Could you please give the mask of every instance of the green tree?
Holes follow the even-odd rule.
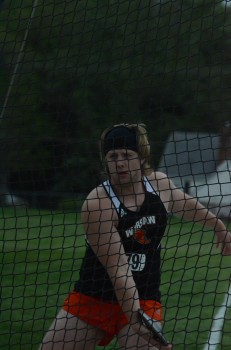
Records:
[[[39,2],[33,20],[30,24],[30,30],[6,112],[7,116],[1,126],[15,142],[8,152],[10,171],[28,174],[46,179],[41,187],[33,178],[34,186],[63,191],[87,191],[100,181],[100,169],[98,153],[98,141],[100,133],[105,126],[123,121],[143,121],[148,125],[154,150],[153,157],[154,164],[158,164],[165,140],[172,129],[204,130],[217,131],[218,125],[229,119],[230,103],[230,10],[219,3],[206,0],[188,1],[110,1],[83,0],[66,2],[45,1]],[[31,13],[33,1],[25,0],[23,4],[19,1],[5,5],[0,13],[0,24],[3,59],[10,73],[17,61],[17,57]],[[30,187],[26,180],[24,187]],[[6,85],[10,79],[4,79]]]

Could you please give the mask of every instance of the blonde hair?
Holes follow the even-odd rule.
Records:
[[[106,165],[105,157],[106,155],[104,151],[105,147],[105,143],[106,135],[114,128],[119,126],[123,126],[135,132],[137,143],[137,147],[138,153],[143,162],[141,166],[142,175],[148,176],[149,175],[153,172],[153,168],[150,165],[150,160],[151,156],[150,151],[150,144],[148,138],[146,127],[146,125],[142,123],[134,123],[130,124],[120,123],[122,124],[117,124],[107,128],[102,132],[100,139],[100,152],[101,160],[105,167],[106,172],[108,173]]]

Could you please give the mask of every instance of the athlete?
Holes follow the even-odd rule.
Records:
[[[213,230],[223,255],[231,255],[231,234],[227,230],[223,222],[196,200],[175,187],[172,182],[165,174],[153,171],[150,166],[150,147],[145,126],[141,124],[119,124],[105,130],[101,137],[101,156],[108,179],[92,191],[85,200],[82,209],[82,220],[86,235],[86,252],[81,267],[79,279],[76,283],[74,289],[67,297],[62,308],[44,338],[40,348],[44,350],[53,349],[84,349],[91,350],[108,344],[116,336],[119,349],[159,349],[168,350],[172,349],[172,344],[162,345],[153,338],[145,326],[141,325],[138,315],[140,309],[155,320],[163,322],[160,287],[161,242],[167,223],[168,214],[172,213],[187,220],[194,221]]]

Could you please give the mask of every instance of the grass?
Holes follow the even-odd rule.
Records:
[[[1,276],[1,294],[0,349],[8,350],[29,349],[36,350],[45,332],[54,318],[68,291],[72,289],[75,281],[78,277],[79,266],[84,253],[84,238],[82,228],[79,222],[79,215],[75,213],[31,210],[25,209],[2,208],[0,214],[1,234],[1,256],[0,260]],[[202,232],[199,226],[188,223],[182,224],[174,218],[170,222],[163,242],[162,291],[162,302],[164,306],[165,318],[165,333],[178,350],[187,348],[191,350],[202,349],[208,338],[214,314],[221,304],[228,290],[230,281],[230,257],[222,257],[213,244],[213,233],[209,231]],[[231,317],[231,312],[229,308],[226,313],[222,339],[218,340],[219,344],[217,350],[228,349],[230,341]],[[113,343],[104,349],[116,349],[116,345]]]

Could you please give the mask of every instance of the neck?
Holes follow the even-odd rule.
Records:
[[[143,183],[141,178],[140,180],[132,183],[120,184],[114,184],[112,181],[112,185],[117,195],[121,196],[138,195],[143,193],[144,192],[143,187]]]

